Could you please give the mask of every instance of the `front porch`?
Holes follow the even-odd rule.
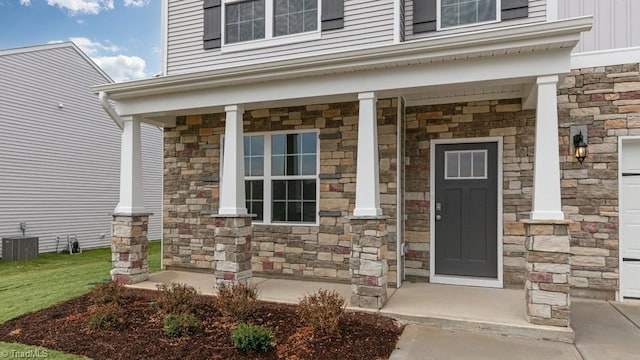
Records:
[[[387,288],[387,304],[381,310],[367,310],[353,305],[350,300],[351,294],[351,285],[342,283],[315,281],[289,280],[273,278],[253,277],[252,283],[257,285],[259,300],[281,303],[298,303],[302,297],[319,289],[334,290],[346,299],[347,310],[377,312],[382,315],[394,318],[404,323],[414,323],[458,331],[489,334],[513,337],[572,343],[574,339],[574,331],[570,328],[530,324],[526,319],[522,305],[525,295],[523,290],[511,289],[492,289],[475,287],[405,282],[401,288]],[[192,286],[204,295],[215,295],[215,275],[180,271],[162,271],[150,275],[149,280],[131,285],[128,287],[155,290],[159,284],[183,283]]]

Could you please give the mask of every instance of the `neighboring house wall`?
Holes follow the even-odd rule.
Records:
[[[242,51],[232,51],[217,49],[203,50],[203,0],[168,0],[167,39],[167,71],[169,75],[253,64],[276,60],[293,59],[304,56],[310,56],[386,44],[393,42],[393,0],[344,0],[344,28],[322,32],[322,39],[306,41],[286,45],[265,47]],[[256,47],[260,47],[260,39],[254,42]]]
[[[444,29],[439,31],[435,31],[418,33],[414,33],[413,28],[413,18],[414,0],[405,0],[404,10],[405,9],[404,25],[405,31],[405,40],[408,41],[417,39],[433,37],[490,29],[500,27],[511,26],[530,23],[546,21],[546,0],[529,0],[528,7],[529,16],[526,18],[513,19],[495,23],[449,29]]]
[[[355,191],[358,107],[358,102],[348,102],[247,111],[244,116],[246,133],[290,130],[319,129],[320,153],[320,177],[319,225],[263,225],[254,223],[252,240],[253,256],[253,269],[257,275],[284,275],[340,279],[346,281],[350,279],[349,265],[351,248],[351,234],[348,216],[352,214],[355,203]],[[214,262],[214,220],[210,214],[218,209],[220,161],[220,140],[224,130],[224,113],[178,118],[177,128],[165,129],[164,264],[170,268],[187,268],[213,272]],[[396,283],[396,218],[397,150],[396,146],[398,106],[397,99],[380,99],[378,103],[378,134],[380,150],[380,179],[381,205],[384,215],[389,217],[387,258],[390,268],[388,281]]]
[[[27,235],[40,237],[40,252],[56,251],[56,236],[60,236],[66,242],[66,235],[76,234],[83,248],[106,246],[110,244],[111,215],[118,201],[119,193],[120,131],[100,106],[97,98],[90,90],[91,86],[110,81],[69,44],[63,44],[36,48],[0,51],[0,155],[0,237],[20,234],[20,222],[27,222]],[[143,150],[145,163],[145,201],[151,211],[156,214],[149,229],[149,239],[160,239],[162,133],[157,127],[143,126]],[[61,241],[58,251],[65,245]]]
[[[594,15],[594,25],[591,31],[581,34],[581,40],[573,52],[579,53],[620,48],[635,47],[640,46],[640,23],[637,18],[640,13],[640,1],[634,0],[558,0],[558,19],[590,15]]]

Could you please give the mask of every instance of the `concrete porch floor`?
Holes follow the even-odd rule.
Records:
[[[383,315],[397,319],[406,323],[414,323],[451,330],[543,340],[573,343],[574,335],[573,329],[529,324],[524,317],[524,290],[501,289],[405,282],[400,289],[388,288],[388,302],[379,312],[350,306],[351,286],[346,284],[312,281],[278,279],[254,277],[252,282],[258,287],[258,295],[261,300],[284,303],[296,303],[304,296],[319,289],[334,290],[346,299],[347,309],[357,311],[378,312]],[[135,284],[129,287],[156,290],[158,284],[182,283],[192,286],[204,295],[215,295],[213,274],[207,274],[177,271],[162,271],[151,274],[148,281]]]

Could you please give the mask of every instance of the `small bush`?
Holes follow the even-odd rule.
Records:
[[[198,303],[197,292],[194,288],[185,284],[172,283],[170,286],[164,285],[158,285],[158,289],[161,291],[158,299],[158,304],[163,313],[169,315],[169,314],[178,315],[194,314],[197,308]]]
[[[315,334],[326,335],[335,334],[338,330],[339,321],[344,313],[345,299],[334,291],[320,289],[315,293],[306,296],[300,301],[298,310],[301,320],[313,329]]]
[[[268,352],[273,348],[274,342],[274,338],[272,332],[267,328],[244,323],[241,323],[233,332],[231,336],[235,348],[236,348],[244,352],[249,352],[253,351],[258,352]]]
[[[218,288],[218,295],[215,299],[216,304],[220,312],[224,315],[232,318],[239,322],[246,321],[255,311],[257,307],[257,288],[253,285],[237,284],[231,285],[221,284]]]
[[[126,327],[126,321],[124,311],[118,303],[114,302],[111,303],[91,306],[90,309],[89,326],[94,329],[104,330],[113,329],[122,329]]]
[[[124,304],[125,300],[124,297],[125,287],[121,284],[117,282],[110,281],[110,282],[99,284],[94,287],[91,291],[89,296],[91,301],[94,305],[104,305],[114,303]]]
[[[169,337],[177,337],[191,335],[196,333],[200,328],[201,324],[197,317],[192,314],[180,315],[169,314],[165,317],[164,322],[164,330],[165,334]]]

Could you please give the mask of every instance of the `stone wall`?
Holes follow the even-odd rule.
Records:
[[[571,229],[571,263],[572,275],[571,282],[573,295],[606,299],[613,299],[619,286],[618,207],[618,136],[629,135],[640,135],[640,75],[638,63],[631,64],[573,70],[560,86],[558,92],[563,210],[568,218],[576,222]],[[570,143],[569,132],[571,125],[587,125],[589,154],[582,165],[569,152]]]
[[[429,275],[430,207],[430,139],[443,139],[502,136],[504,143],[503,162],[504,276],[505,287],[520,287],[524,281],[525,228],[519,220],[528,218],[531,207],[532,195],[535,118],[535,111],[531,110],[521,111],[521,99],[510,99],[465,103],[411,107],[406,108],[406,154],[405,158],[406,180],[406,213],[407,217],[405,237],[408,249],[405,266],[406,275],[411,279],[426,281]]]
[[[263,276],[267,275],[327,278],[350,281],[349,263],[351,250],[351,229],[347,216],[352,214],[355,203],[355,186],[357,139],[358,102],[341,103],[255,110],[244,112],[244,133],[310,129],[319,129],[320,147],[320,226],[254,225],[252,242],[254,275]],[[210,215],[218,209],[220,158],[220,140],[224,130],[224,113],[177,118],[177,127],[165,130],[164,203],[164,262],[168,267],[213,272],[215,245],[213,235],[215,225]],[[396,155],[397,99],[380,99],[378,103],[378,123],[381,205],[384,215],[389,216],[387,258],[389,266],[389,282],[395,283],[397,267],[396,258]]]

